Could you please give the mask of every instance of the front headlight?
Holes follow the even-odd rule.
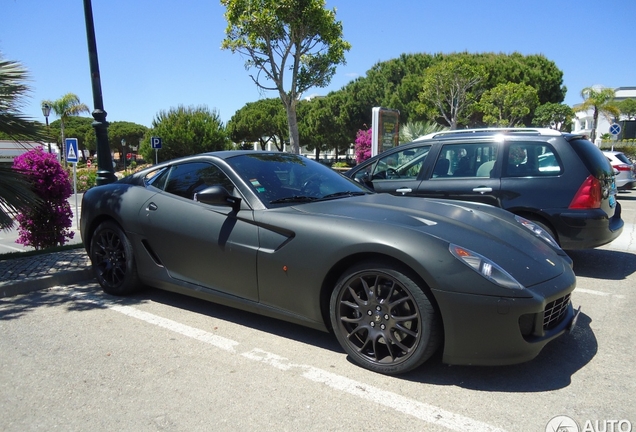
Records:
[[[541,227],[535,223],[529,220],[515,214],[515,219],[522,225],[528,229],[532,232],[538,237],[542,239],[558,250],[561,249],[560,247],[551,234]]]
[[[477,253],[454,244],[450,244],[449,247],[451,254],[482,276],[494,283],[505,288],[521,290],[525,288],[521,284],[502,268],[491,260]]]

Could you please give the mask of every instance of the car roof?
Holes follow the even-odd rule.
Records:
[[[480,136],[486,137],[500,134],[507,135],[521,135],[544,136],[554,137],[565,135],[561,132],[553,129],[545,128],[478,128],[474,129],[460,129],[435,132],[419,137],[414,141],[420,141],[429,139],[450,138],[461,138]]]

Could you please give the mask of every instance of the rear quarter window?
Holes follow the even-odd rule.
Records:
[[[613,171],[610,163],[600,149],[590,141],[582,139],[574,139],[569,142],[572,147],[591,174],[598,178],[600,178],[613,175]]]
[[[560,175],[563,171],[563,165],[560,156],[553,146],[547,143],[539,142],[511,142],[507,147],[507,154],[504,160],[503,175],[507,177],[522,177],[555,176]]]

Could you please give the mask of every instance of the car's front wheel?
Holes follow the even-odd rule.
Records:
[[[437,312],[424,291],[404,269],[391,264],[379,262],[368,262],[351,267],[339,280],[331,296],[330,305],[330,317],[333,329],[339,342],[354,362],[368,369],[385,374],[397,374],[409,371],[421,365],[438,349],[441,339],[441,326]]]
[[[90,248],[90,257],[99,284],[105,292],[115,295],[126,295],[138,291],[141,287],[138,277],[132,246],[129,240],[119,225],[112,221],[106,221],[99,225],[92,236]]]

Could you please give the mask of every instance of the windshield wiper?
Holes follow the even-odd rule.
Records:
[[[338,192],[326,195],[321,198],[321,200],[336,198],[343,197],[347,197],[365,195],[367,194],[365,192],[357,191],[341,191],[343,192]]]
[[[270,204],[284,203],[297,202],[309,202],[317,200],[317,198],[313,197],[306,196],[302,196],[294,195],[296,196],[291,196],[278,199],[277,199],[270,201]]]

